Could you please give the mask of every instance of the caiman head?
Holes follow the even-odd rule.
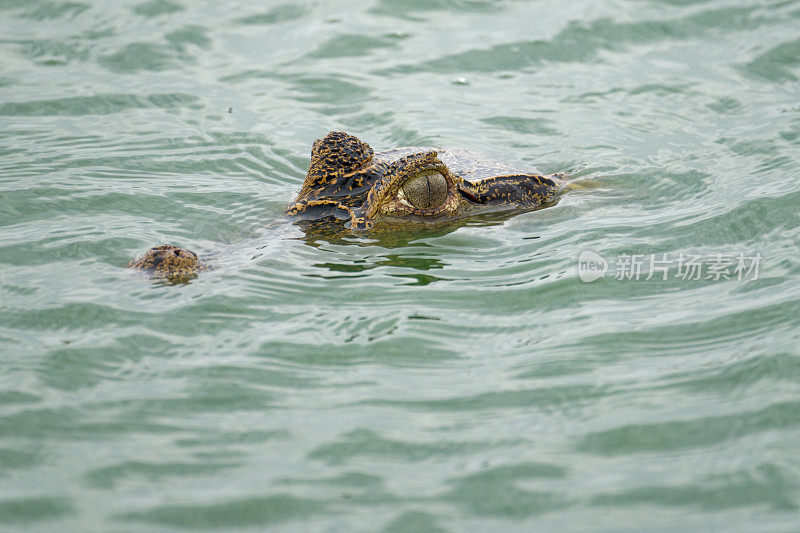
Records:
[[[457,176],[457,169],[451,170],[438,156],[437,151],[419,151],[392,161],[377,159],[371,147],[357,138],[344,132],[330,132],[325,138],[315,141],[312,149],[310,166],[303,185],[296,199],[286,210],[287,215],[308,220],[335,217],[343,220],[346,228],[354,230],[368,229],[380,223],[417,225],[461,218],[478,213],[506,210],[532,210],[552,203],[559,193],[560,185],[554,178],[536,174],[507,174],[491,176],[472,182]]]

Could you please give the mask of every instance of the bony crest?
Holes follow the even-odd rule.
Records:
[[[309,169],[298,198],[308,195],[316,190],[320,190],[331,184],[336,184],[339,177],[355,172],[370,165],[373,159],[374,151],[370,146],[356,137],[343,132],[334,131],[327,134],[324,138],[315,141],[312,148]]]

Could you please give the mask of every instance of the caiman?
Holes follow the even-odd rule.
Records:
[[[314,142],[308,171],[298,195],[284,212],[289,218],[304,220],[332,220],[341,225],[342,231],[363,232],[378,226],[426,226],[483,213],[500,211],[517,212],[531,211],[554,204],[567,185],[563,174],[544,175],[532,172],[518,172],[503,164],[485,161],[469,152],[412,148],[402,148],[375,153],[369,145],[352,135],[342,132],[330,132],[325,137]],[[209,263],[191,251],[168,243],[151,249],[129,263],[129,267],[146,271],[159,278],[179,280],[195,277],[198,272],[209,268]]]

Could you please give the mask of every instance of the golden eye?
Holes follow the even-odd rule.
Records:
[[[433,170],[426,170],[410,178],[403,183],[402,190],[407,201],[415,208],[423,210],[427,210],[436,208],[443,204],[447,198],[448,190],[448,184],[444,175],[437,171]]]

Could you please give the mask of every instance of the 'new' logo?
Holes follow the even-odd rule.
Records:
[[[608,263],[602,256],[592,251],[586,250],[581,253],[578,259],[578,274],[581,281],[589,283],[596,280],[604,276],[608,269]]]

